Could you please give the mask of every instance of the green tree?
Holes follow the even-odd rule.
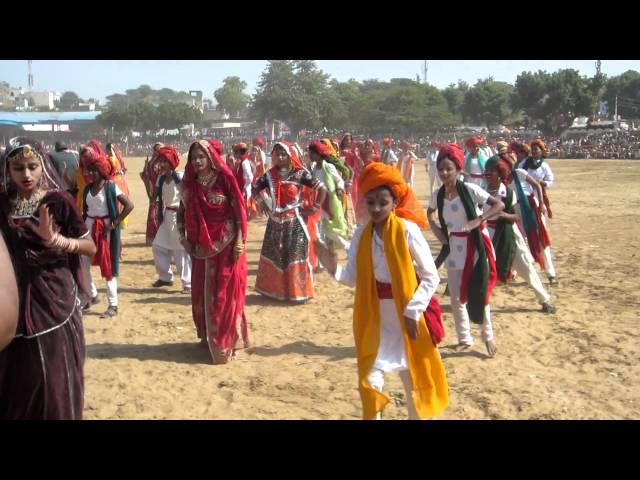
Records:
[[[286,121],[292,115],[294,108],[293,106],[294,102],[291,95],[291,87],[294,81],[294,66],[292,61],[284,60],[271,60],[261,75],[256,92],[251,103],[250,110],[251,116],[260,122],[278,120]]]
[[[244,92],[248,84],[235,75],[224,79],[223,86],[214,92],[214,96],[218,104],[218,108],[223,110],[233,116],[240,116],[240,113],[245,110],[250,99],[249,95]]]
[[[553,113],[554,105],[549,101],[550,95],[549,95],[551,80],[551,75],[541,70],[535,73],[531,72],[523,72],[517,77],[511,97],[510,102],[513,109],[522,111],[525,115],[527,119],[527,123],[532,123],[545,124]]]
[[[77,109],[78,105],[81,101],[80,97],[74,92],[70,91],[66,91],[61,95],[59,103],[59,107],[65,110],[72,110]]]
[[[465,93],[462,110],[464,117],[489,126],[503,123],[512,113],[509,102],[514,87],[508,83],[496,81],[491,77],[490,78],[478,80],[476,84]]]
[[[464,103],[465,95],[470,88],[467,82],[459,80],[457,85],[452,83],[441,92],[447,102],[449,111],[454,117],[455,121],[461,121],[463,117],[462,107]]]
[[[609,78],[606,82],[603,96],[603,100],[608,101],[608,109],[610,114],[614,114],[616,99],[618,96],[618,114],[626,117],[635,119],[640,118],[640,73],[633,70],[629,70],[620,75]]]

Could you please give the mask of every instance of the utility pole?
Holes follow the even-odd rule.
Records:
[[[33,86],[32,64],[32,61],[30,60],[28,60],[28,90],[30,93]]]
[[[427,81],[428,66],[428,62],[426,59],[424,62],[423,71],[423,76],[424,82],[426,85]]]
[[[614,121],[617,121],[618,111],[618,97],[616,94],[615,101],[614,119]]]

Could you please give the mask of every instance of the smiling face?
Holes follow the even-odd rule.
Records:
[[[496,166],[490,166],[485,169],[484,175],[487,182],[488,187],[492,189],[497,189],[501,182],[498,169]]]
[[[397,205],[397,201],[393,196],[389,188],[385,186],[383,186],[373,189],[366,193],[365,198],[367,210],[374,224],[378,224],[385,221],[391,212]]]
[[[24,196],[28,195],[38,188],[43,175],[43,169],[40,160],[34,156],[28,157],[19,154],[8,160],[10,176],[14,183],[15,183],[20,194]]]

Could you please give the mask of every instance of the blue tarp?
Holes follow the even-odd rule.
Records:
[[[86,112],[0,112],[0,124],[5,125],[38,124],[36,123],[67,123],[87,121],[95,121],[97,116],[102,112],[96,111],[90,111]]]

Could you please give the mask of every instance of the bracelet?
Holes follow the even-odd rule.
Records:
[[[56,232],[49,241],[44,244],[48,248],[61,250],[65,252],[74,254],[78,252],[80,247],[79,240],[71,238],[65,237]]]

